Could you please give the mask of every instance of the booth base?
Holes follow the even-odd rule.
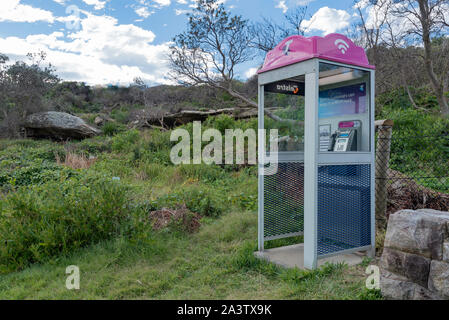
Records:
[[[282,267],[288,268],[292,268],[297,267],[300,269],[304,269],[304,244],[297,244],[288,246],[270,249],[266,249],[265,251],[261,252],[255,252],[256,257],[266,260]],[[343,262],[350,266],[356,265],[361,263],[366,255],[365,252],[344,254],[323,258],[318,260],[318,267],[328,262],[333,263],[339,263]]]

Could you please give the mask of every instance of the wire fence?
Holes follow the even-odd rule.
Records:
[[[390,126],[377,126],[376,140],[376,217],[379,223],[383,223],[388,215],[402,209],[410,209],[427,208],[445,211],[449,211],[449,132],[429,135],[418,131],[407,131],[396,129]]]

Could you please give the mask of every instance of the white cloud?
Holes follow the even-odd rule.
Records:
[[[333,33],[337,31],[345,28],[349,26],[351,17],[349,13],[344,10],[333,9],[326,6],[327,7],[322,7],[312,16],[310,20],[304,20],[301,25],[306,28],[306,32],[309,32],[315,30],[321,31],[325,34]]]
[[[286,1],[282,0],[283,1],[279,1],[279,3],[274,7],[277,8],[281,9],[284,14],[288,11],[288,8],[286,4]]]
[[[2,0],[0,14],[0,22],[4,21],[21,22],[30,22],[44,21],[52,23],[55,19],[52,12],[45,10],[33,7],[29,5],[20,4],[20,0]]]
[[[169,6],[171,4],[171,0],[154,0],[154,1],[157,5],[159,7]]]
[[[169,72],[166,57],[169,50],[169,42],[158,45],[151,44],[155,38],[154,33],[131,24],[119,24],[116,18],[105,16],[98,16],[83,12],[86,16],[81,21],[81,30],[64,35],[61,31],[48,34],[29,35],[25,38],[11,37],[4,38],[0,37],[0,47],[3,53],[17,59],[23,59],[28,52],[35,52],[43,50],[47,53],[47,58],[56,68],[59,75],[65,80],[84,81],[90,84],[128,84],[136,77],[140,77],[149,83],[168,83],[164,76]]]
[[[149,11],[147,7],[141,7],[137,9],[136,8],[135,13],[138,15],[144,18],[148,18],[150,15],[154,13],[154,11]]]
[[[245,76],[247,79],[250,78],[255,75],[258,69],[259,68],[251,68],[249,69],[245,72]]]
[[[94,6],[95,11],[96,10],[100,10],[104,8],[107,1],[108,0],[103,1],[99,0],[81,0],[88,5]]]
[[[361,8],[359,9],[364,9],[368,6],[370,5],[370,1],[368,0],[361,0],[357,2],[356,2],[353,7],[354,9]]]
[[[312,2],[316,1],[314,0],[296,0],[296,4],[299,6],[306,6]]]
[[[177,16],[189,13],[191,12],[191,10],[175,9],[175,13]]]

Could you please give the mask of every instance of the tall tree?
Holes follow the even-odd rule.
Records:
[[[60,80],[54,73],[54,68],[50,65],[42,65],[46,57],[45,52],[40,52],[35,54],[28,54],[30,64],[20,61],[18,61],[11,65],[5,65],[7,57],[0,55],[0,92],[1,96],[0,105],[0,126],[2,129],[2,133],[6,133],[10,135],[18,135],[19,129],[26,116],[32,113],[40,111],[46,108],[45,100],[45,96],[54,85]]]
[[[250,31],[252,40],[251,42],[252,46],[263,53],[267,52],[274,48],[278,43],[287,37],[293,35],[304,35],[305,29],[302,22],[304,21],[307,13],[307,6],[299,7],[286,13],[284,16],[286,23],[282,24],[277,23],[271,19],[263,17],[261,22],[253,23],[250,27]]]
[[[248,21],[239,16],[229,14],[220,0],[199,0],[193,12],[187,15],[189,19],[187,31],[175,36],[169,59],[171,67],[170,77],[181,84],[193,86],[200,85],[205,85],[225,91],[235,98],[243,102],[249,107],[257,108],[257,103],[243,94],[237,91],[235,87],[235,78],[237,66],[254,58],[254,50],[251,46],[251,35]],[[265,115],[282,122],[282,119],[265,109]]]
[[[188,29],[174,38],[174,44],[171,48],[170,62],[172,71],[171,76],[181,84],[192,85],[206,84],[226,91],[234,97],[241,98],[233,87],[233,81],[235,77],[236,66],[252,59],[254,53],[248,48],[251,40],[248,30],[248,22],[240,16],[231,16],[220,2],[216,0],[199,0],[193,13],[188,14]]]
[[[429,81],[439,104],[442,113],[449,116],[449,104],[447,96],[445,94],[449,88],[449,69],[443,70],[437,70],[435,66],[439,63],[437,62],[441,57],[436,54],[432,39],[443,35],[447,36],[449,29],[448,21],[449,15],[449,0],[396,0],[394,5],[391,10],[393,16],[404,21],[401,28],[397,28],[404,37],[416,41],[424,47],[422,58]]]

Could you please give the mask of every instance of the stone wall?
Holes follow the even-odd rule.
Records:
[[[383,296],[388,299],[449,299],[449,212],[444,212],[428,209],[402,210],[390,216],[387,229],[383,252],[380,262],[381,278],[380,285]]]

